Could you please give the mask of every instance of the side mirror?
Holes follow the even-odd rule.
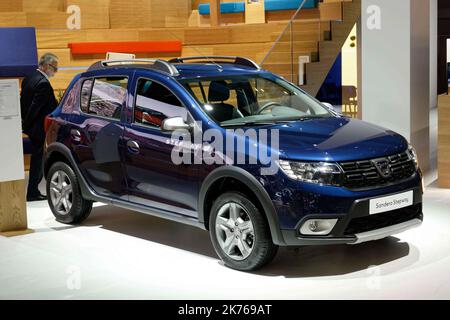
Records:
[[[182,117],[174,117],[170,118],[167,118],[162,121],[162,126],[161,124],[162,131],[169,132],[171,132],[179,130],[185,130],[189,131],[191,128],[184,120]]]

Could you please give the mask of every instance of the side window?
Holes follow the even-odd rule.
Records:
[[[120,119],[120,115],[126,96],[128,81],[127,77],[110,77],[106,78],[95,78],[92,90],[90,95],[90,99],[88,100],[88,92],[89,84],[88,82],[93,80],[88,80],[83,84],[81,100],[81,107],[83,112],[104,117],[115,119]],[[88,105],[84,103],[88,101]]]
[[[137,87],[136,98],[134,110],[134,122],[143,125],[158,128],[160,128],[163,120],[172,117],[182,117],[185,121],[187,118],[187,111],[184,107],[179,99],[168,89],[164,86],[156,82],[145,79],[139,79]]]
[[[91,93],[92,85],[93,81],[90,79],[84,81],[82,87],[81,91],[80,106],[82,112],[87,113],[89,112],[89,101]]]

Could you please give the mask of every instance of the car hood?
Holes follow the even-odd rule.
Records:
[[[279,129],[279,142],[280,158],[284,158],[292,160],[319,161],[343,161],[362,160],[386,156],[402,152],[407,149],[408,144],[405,138],[398,134],[390,130],[385,129],[376,125],[355,119],[334,117],[330,118],[316,119],[274,125],[271,129]]]

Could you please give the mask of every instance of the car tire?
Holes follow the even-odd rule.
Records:
[[[63,162],[56,162],[51,167],[47,175],[47,197],[50,208],[57,221],[66,224],[79,224],[87,218],[91,212],[92,208],[92,202],[83,198],[81,192],[77,176],[71,167],[67,164]]]
[[[209,230],[212,243],[216,252],[227,267],[242,271],[252,271],[260,268],[271,261],[276,255],[278,248],[272,240],[269,226],[264,216],[256,206],[242,194],[237,192],[227,192],[216,199],[212,206],[209,222]]]

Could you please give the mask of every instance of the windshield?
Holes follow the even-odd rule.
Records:
[[[282,79],[266,77],[262,75],[250,75],[234,77],[189,79],[181,81],[185,87],[199,103],[208,116],[223,127],[265,124],[271,124],[279,122],[304,120],[314,118],[333,117],[332,113],[320,103],[299,89]]]

